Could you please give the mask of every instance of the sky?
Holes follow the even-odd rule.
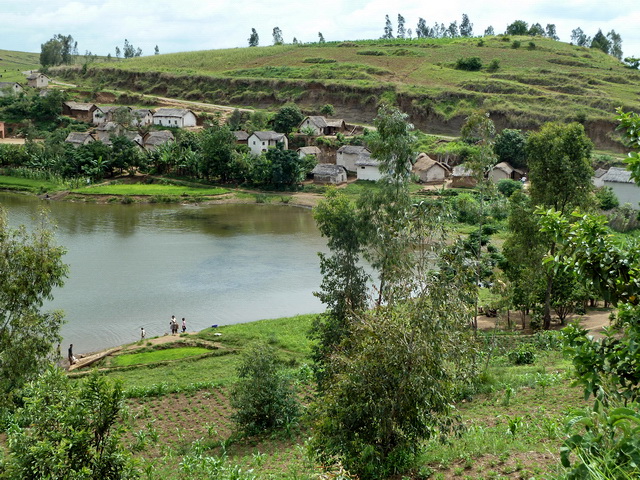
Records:
[[[383,33],[385,15],[389,15],[395,30],[399,13],[405,18],[406,27],[414,30],[420,16],[431,26],[436,22],[448,25],[454,20],[459,24],[463,13],[467,14],[473,25],[474,35],[481,35],[490,24],[500,34],[515,20],[523,20],[528,23],[555,24],[560,40],[569,42],[572,29],[579,27],[589,36],[595,35],[600,28],[605,34],[613,29],[621,36],[624,56],[640,56],[640,0],[618,0],[614,2],[603,0],[488,0],[473,2],[454,0],[439,2],[360,0],[281,0],[268,2],[253,0],[101,0],[31,0],[14,1],[0,0],[0,49],[40,53],[40,45],[56,34],[72,35],[78,43],[78,52],[114,56],[116,45],[122,50],[125,38],[136,48],[141,48],[144,55],[152,55],[157,44],[160,53],[245,47],[252,28],[258,32],[261,46],[273,44],[272,29],[277,26],[281,29],[286,44],[295,38],[302,42],[316,42],[321,31],[326,41],[354,40],[379,38]]]

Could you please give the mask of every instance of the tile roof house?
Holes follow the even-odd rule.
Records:
[[[233,133],[236,139],[236,143],[239,144],[244,144],[246,145],[248,141],[249,135],[246,131],[240,130],[238,131],[234,131]]]
[[[94,119],[93,115],[94,111],[98,108],[95,104],[89,103],[85,103],[72,101],[68,101],[63,103],[63,115],[70,116],[80,121],[88,123],[93,123]]]
[[[135,109],[131,111],[132,117],[132,126],[145,126],[153,124],[153,112],[148,109]]]
[[[96,139],[107,145],[112,145],[112,136],[124,136],[141,147],[143,146],[143,138],[135,131],[126,130],[124,127],[114,122],[106,122],[97,127],[95,135]]]
[[[637,210],[639,209],[640,195],[640,187],[632,180],[630,171],[624,168],[615,167],[611,167],[601,178],[604,186],[608,186],[613,190],[621,205],[627,203]]]
[[[312,171],[313,179],[314,183],[319,184],[328,184],[339,185],[347,182],[347,172],[343,166],[330,164],[317,164]]]
[[[196,115],[191,110],[175,108],[159,108],[153,115],[153,125],[177,128],[191,127],[196,126],[197,122]]]
[[[248,137],[248,145],[252,154],[258,156],[262,153],[267,151],[270,148],[275,148],[278,143],[282,143],[285,150],[288,149],[288,140],[285,134],[274,132],[276,131],[257,131]]]
[[[356,161],[369,159],[371,153],[369,149],[363,146],[344,145],[337,150],[336,164],[344,166],[347,171],[352,172],[357,172]]]
[[[417,158],[412,168],[413,173],[418,176],[420,183],[442,183],[445,181],[446,177],[450,175],[449,169],[441,163],[431,158],[426,153],[421,153]]]
[[[524,176],[524,172],[522,170],[514,168],[507,162],[500,162],[493,167],[489,173],[489,179],[495,183],[499,181],[504,179],[519,180]]]
[[[167,130],[161,131],[153,131],[146,134],[143,138],[143,144],[145,149],[149,151],[154,151],[158,146],[173,140],[174,142],[175,138],[172,132]]]
[[[298,125],[298,131],[302,132],[303,129],[310,129],[313,131],[313,135],[319,136],[324,135],[334,135],[339,132],[342,132],[346,130],[346,122],[342,119],[327,119],[322,116],[308,116]]]
[[[370,157],[366,157],[356,160],[355,165],[357,169],[357,179],[360,180],[379,181],[383,176],[383,175],[379,168],[379,161]]]
[[[38,88],[47,88],[50,80],[49,77],[41,73],[32,73],[26,77],[28,86]]]
[[[317,158],[321,153],[321,150],[316,146],[307,146],[303,147],[299,147],[297,151],[300,157],[300,158],[304,158],[306,156],[312,156]]]
[[[76,148],[82,145],[86,145],[95,141],[95,139],[90,133],[86,132],[72,132],[66,137],[65,142],[72,144]]]
[[[0,97],[11,95],[18,95],[24,91],[23,87],[17,82],[0,82]]]

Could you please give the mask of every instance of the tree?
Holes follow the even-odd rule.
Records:
[[[508,35],[527,35],[529,30],[528,23],[522,20],[516,20],[511,24],[507,26],[506,33]]]
[[[111,384],[96,371],[85,382],[72,382],[65,373],[55,367],[51,367],[25,389],[23,406],[15,414],[16,421],[9,433],[9,444],[11,451],[8,468],[9,479],[25,479],[60,478],[122,480],[138,477],[130,451],[121,444],[124,394],[120,383]]]
[[[424,18],[420,17],[417,24],[416,31],[416,36],[419,38],[428,38],[429,36],[429,27],[427,27],[426,22]]]
[[[599,29],[597,33],[593,38],[590,45],[590,48],[602,50],[605,53],[609,54],[611,47],[611,43],[609,39],[604,35],[600,29]]]
[[[406,34],[405,25],[405,18],[400,14],[398,14],[397,21],[398,22],[397,27],[397,38],[404,39]]]
[[[491,36],[495,35],[494,29],[491,25],[487,27],[484,32],[484,36]]]
[[[388,15],[385,15],[385,22],[384,33],[382,37],[384,39],[392,39],[393,37],[393,27],[390,20]]]
[[[46,217],[42,213],[39,227],[29,234],[24,227],[13,229],[9,228],[5,211],[0,207],[0,350],[2,357],[0,364],[0,407],[7,407],[20,393],[19,388],[40,373],[48,363],[54,344],[60,342],[59,331],[63,316],[61,312],[45,312],[40,310],[45,300],[51,300],[53,288],[62,287],[69,268],[62,261],[65,250],[55,244],[52,233],[47,227]]]
[[[279,143],[275,148],[271,148],[265,153],[265,157],[271,168],[271,184],[280,189],[285,189],[294,187],[303,180],[307,172],[304,170],[305,162],[294,150],[283,150],[282,143]]]
[[[54,66],[64,64],[69,64],[73,63],[73,54],[77,55],[77,44],[71,35],[56,34],[48,41],[41,45],[40,64],[44,67]]]
[[[133,45],[129,43],[127,39],[124,40],[123,56],[125,59],[128,58],[133,58],[135,55],[136,51]]]
[[[556,25],[554,24],[547,24],[545,29],[546,35],[549,38],[558,41],[559,39],[556,32]]]
[[[214,124],[203,130],[200,140],[200,150],[201,154],[198,169],[199,174],[205,178],[217,177],[223,182],[228,182],[231,167],[235,159],[235,151],[236,139],[229,127],[225,125]]]
[[[320,108],[320,112],[322,115],[329,116],[329,117],[334,115],[335,113],[335,109],[333,105],[331,104],[325,104]]]
[[[450,24],[446,31],[446,35],[450,38],[455,38],[459,36],[458,28],[456,20],[450,23]]]
[[[624,62],[628,67],[632,69],[636,69],[640,68],[640,58],[634,57],[624,57]]]
[[[536,23],[531,25],[527,33],[530,36],[543,36],[545,35],[545,31],[539,23]]]
[[[273,40],[273,44],[276,45],[281,45],[284,43],[283,39],[283,35],[281,30],[278,26],[274,27],[272,32]]]
[[[318,36],[319,40],[317,41],[321,44],[323,44],[325,43],[325,39],[322,33],[320,32],[318,32]]]
[[[508,162],[515,168],[522,168],[526,167],[526,138],[519,129],[504,129],[496,136],[494,144],[494,151],[498,158],[498,162]]]
[[[252,27],[250,36],[248,40],[249,47],[255,47],[259,45],[259,36],[255,28],[253,28]]]
[[[304,120],[304,116],[295,104],[289,104],[291,105],[286,105],[280,108],[273,118],[273,129],[277,132],[288,134],[292,132],[294,128],[297,128],[300,123]]]
[[[119,59],[121,54],[120,48],[117,46],[116,45],[115,52],[116,58]]]
[[[588,47],[591,43],[591,38],[586,35],[580,27],[579,27],[571,31],[571,42],[578,46],[583,47]]]
[[[247,435],[253,435],[281,429],[297,422],[300,412],[299,406],[292,383],[283,372],[283,364],[278,358],[273,348],[266,344],[258,344],[253,346],[244,353],[240,364],[237,370],[239,380],[232,389],[230,403],[236,410],[231,417],[241,432]]]
[[[619,60],[623,59],[622,58],[622,47],[621,49],[622,40],[621,36],[613,30],[612,30],[607,34],[607,38],[610,42],[610,54]]]
[[[468,16],[465,14],[462,15],[462,20],[460,26],[460,36],[465,37],[472,37],[473,35],[473,25],[470,21]]]
[[[547,123],[537,132],[531,134],[527,141],[527,161],[529,168],[530,192],[533,205],[551,208],[561,213],[566,213],[574,208],[588,205],[591,199],[592,184],[591,180],[593,173],[590,160],[593,145],[585,133],[583,125],[576,123],[569,124]],[[551,297],[553,289],[554,272],[549,270],[546,275],[546,288],[544,298],[544,328],[549,329],[551,320]],[[548,248],[552,254],[556,247],[555,243],[551,243]]]
[[[158,45],[156,45],[154,49],[154,55],[159,55],[160,53]]]

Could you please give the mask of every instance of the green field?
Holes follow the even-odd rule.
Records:
[[[141,365],[154,363],[181,359],[201,355],[209,352],[209,349],[200,347],[181,347],[177,348],[165,349],[139,353],[134,353],[116,356],[111,363],[112,366],[120,366]]]
[[[55,191],[61,189],[60,185],[49,181],[30,179],[19,177],[0,175],[0,189],[8,190],[27,191],[33,193],[39,193]]]
[[[230,191],[226,189],[217,187],[207,188],[191,187],[175,185],[141,184],[111,184],[109,185],[99,185],[81,188],[73,190],[74,193],[97,195],[142,195],[140,196],[149,195],[188,196],[214,196],[224,194]]]
[[[17,82],[26,87],[26,76],[21,72],[40,69],[39,60],[39,53],[33,53],[10,51],[0,49],[0,72],[1,76],[0,81],[5,82]]]

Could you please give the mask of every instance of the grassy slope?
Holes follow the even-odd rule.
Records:
[[[22,71],[37,70],[39,67],[39,54],[35,53],[20,52],[3,50],[0,49],[0,72],[1,76],[0,81],[6,82],[13,81],[21,83],[24,87],[26,84],[26,78]]]
[[[423,108],[445,119],[466,114],[479,107],[522,121],[575,118],[579,113],[592,120],[610,119],[613,109],[620,105],[636,109],[640,107],[638,99],[640,74],[625,67],[616,59],[601,52],[543,38],[513,37],[508,41],[502,41],[501,37],[487,37],[483,46],[478,46],[478,39],[447,39],[376,41],[317,44],[298,46],[293,45],[190,52],[145,57],[119,62],[100,64],[95,68],[113,68],[131,72],[164,72],[179,76],[206,76],[218,78],[294,81],[315,88],[312,84],[338,85],[391,90],[396,95],[406,95]],[[459,57],[480,56],[485,67],[481,72],[468,72],[454,69],[453,65]],[[486,66],[494,59],[500,60],[500,68],[494,73],[486,72]],[[335,59],[335,63],[306,63],[306,59]],[[521,49],[510,48],[515,38],[521,41]],[[379,52],[384,55],[361,55],[367,51]],[[526,47],[531,40],[537,46],[532,51]]]

